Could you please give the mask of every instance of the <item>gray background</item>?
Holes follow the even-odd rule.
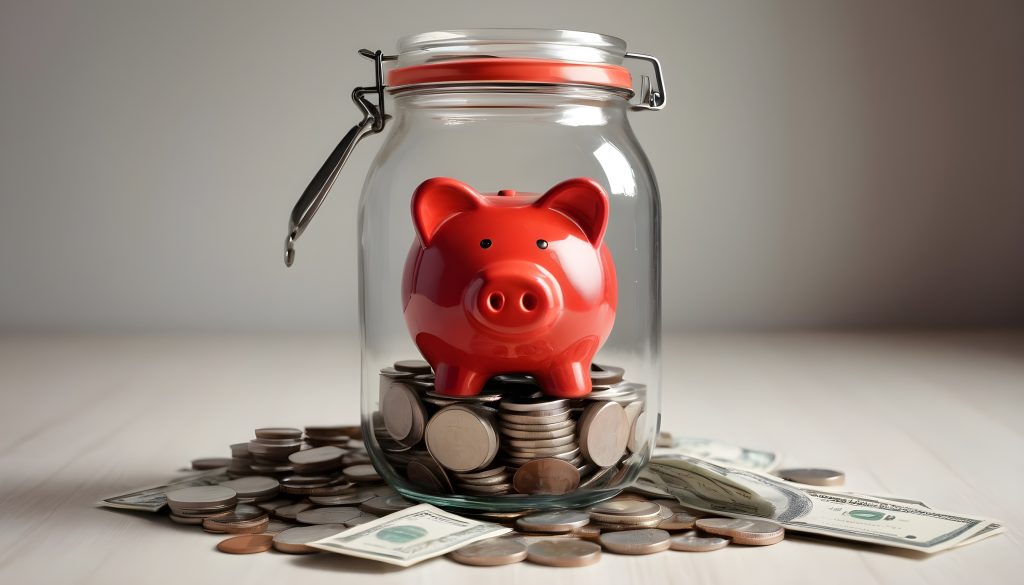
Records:
[[[634,115],[635,128],[657,171],[663,199],[665,324],[668,329],[758,329],[830,327],[1024,326],[1024,2],[853,1],[645,2],[513,2],[143,1],[0,2],[0,329],[8,331],[356,331],[355,215],[358,192],[379,138],[361,144],[301,245],[298,264],[286,271],[280,258],[288,211],[314,171],[355,117],[347,93],[369,81],[367,63],[354,54],[359,47],[390,49],[403,34],[443,28],[502,26],[569,28],[613,34],[664,60],[671,102],[664,112]]]

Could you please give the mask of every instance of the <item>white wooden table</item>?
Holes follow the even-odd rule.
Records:
[[[77,338],[0,337],[0,584],[36,583],[446,583],[517,583],[556,579],[559,584],[708,583],[1020,583],[1024,572],[1024,545],[1022,541],[1024,482],[1024,333],[911,335],[791,334],[665,338],[663,428],[691,436],[706,436],[784,452],[785,464],[828,466],[846,470],[850,490],[917,498],[937,508],[992,517],[1007,522],[1010,532],[980,543],[926,558],[852,545],[835,545],[792,537],[771,548],[733,547],[707,554],[667,552],[638,558],[606,554],[600,564],[580,569],[553,569],[523,563],[491,569],[461,566],[441,557],[405,570],[332,554],[296,557],[273,553],[248,556],[224,555],[212,549],[220,537],[171,523],[165,516],[113,511],[92,506],[98,498],[164,480],[194,457],[228,455],[227,444],[246,440],[255,426],[358,421],[358,347],[349,339],[333,337]]]

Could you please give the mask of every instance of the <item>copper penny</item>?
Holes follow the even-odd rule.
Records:
[[[464,564],[478,566],[496,566],[510,564],[522,561],[527,558],[527,547],[521,543],[507,538],[494,538],[470,544],[450,553],[448,557],[457,562]]]
[[[262,534],[256,535],[244,535],[232,537],[224,540],[217,544],[217,549],[222,552],[233,554],[250,554],[268,551],[272,547],[274,537],[270,535]]]
[[[523,494],[548,494],[557,495],[572,492],[578,487],[580,479],[579,470],[569,462],[554,458],[544,458],[530,461],[518,469],[513,478],[513,484],[517,492]]]

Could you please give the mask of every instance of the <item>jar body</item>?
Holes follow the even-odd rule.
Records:
[[[569,86],[503,87],[446,87],[406,90],[395,95],[395,119],[369,173],[361,195],[359,218],[360,302],[362,345],[362,423],[366,445],[376,468],[404,496],[453,508],[496,511],[582,506],[611,497],[632,482],[648,458],[657,436],[660,387],[660,202],[653,172],[628,123],[628,101],[620,94],[597,88]],[[629,445],[615,464],[602,467],[581,456],[572,458],[581,473],[579,486],[562,493],[515,493],[515,489],[459,490],[467,470],[447,469],[433,462],[424,439],[401,440],[388,430],[381,412],[384,397],[396,379],[415,391],[428,421],[442,408],[460,402],[458,398],[437,396],[430,392],[431,376],[397,372],[391,367],[397,361],[421,358],[403,313],[402,285],[410,248],[419,242],[410,210],[412,194],[423,181],[436,177],[452,177],[485,194],[506,190],[540,194],[567,179],[584,176],[597,182],[607,194],[609,214],[603,240],[613,257],[618,294],[614,326],[593,362],[623,369],[625,381],[606,388],[595,378],[594,396],[620,404],[628,413]],[[491,485],[511,484],[514,471],[523,464],[523,453],[509,453],[503,442],[489,468],[506,467],[505,480],[494,479]],[[447,476],[437,484],[407,466],[414,459],[424,460]],[[585,397],[568,403],[567,420],[578,421],[582,409],[598,400]],[[498,414],[497,404],[469,401],[478,412]],[[503,417],[489,417],[498,430],[500,442],[509,438],[501,428]],[[512,376],[498,382],[530,383]]]

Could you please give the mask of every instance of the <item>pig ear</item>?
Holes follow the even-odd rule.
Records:
[[[440,225],[456,214],[473,210],[486,204],[479,194],[466,184],[451,178],[437,177],[423,182],[416,190],[412,199],[412,217],[421,241],[425,246],[430,244]]]
[[[601,186],[590,178],[575,178],[564,181],[553,187],[534,203],[535,207],[552,209],[561,213],[579,225],[595,248],[600,246],[606,229],[609,211],[608,198]]]

